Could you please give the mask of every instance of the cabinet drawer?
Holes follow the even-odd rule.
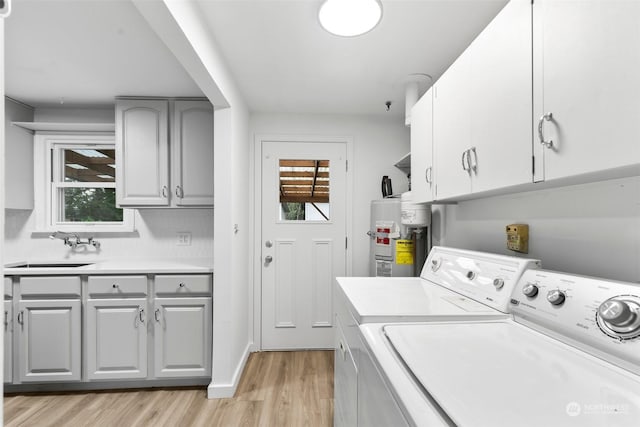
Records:
[[[155,291],[156,295],[181,295],[188,296],[201,295],[210,296],[212,292],[212,275],[159,275],[155,277]]]
[[[53,276],[49,277],[20,277],[20,289],[22,297],[48,296],[65,297],[80,297],[81,293],[81,284],[80,277],[74,276]]]
[[[12,297],[12,278],[10,277],[5,277],[4,280],[4,295],[5,299],[11,299]]]
[[[88,292],[90,297],[95,296],[109,297],[134,296],[143,296],[147,294],[147,276],[94,276],[88,278]]]

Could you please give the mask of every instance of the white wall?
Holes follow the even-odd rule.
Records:
[[[349,166],[353,179],[354,190],[353,199],[347,203],[352,203],[353,236],[351,241],[353,252],[353,265],[352,274],[356,276],[368,276],[369,237],[366,233],[369,229],[370,201],[382,198],[381,189],[381,177],[387,174],[392,180],[394,194],[407,191],[408,183],[406,176],[393,166],[399,159],[410,151],[409,129],[404,126],[403,118],[391,116],[286,114],[253,113],[251,117],[250,127],[252,136],[259,134],[282,135],[306,135],[336,137],[350,137],[353,141],[354,153]]]
[[[5,210],[5,262],[33,260],[65,260],[70,261],[145,258],[202,258],[213,259],[213,209],[146,209],[136,211],[135,216],[136,233],[98,234],[96,238],[102,245],[98,252],[94,248],[80,247],[75,250],[63,245],[62,240],[50,240],[46,233],[31,234],[35,227],[35,216],[32,211],[18,210]],[[192,244],[188,246],[176,246],[177,232],[192,232]],[[82,232],[81,236],[91,235]]]
[[[227,397],[233,395],[239,381],[252,341],[252,300],[248,262],[250,230],[249,223],[249,190],[247,173],[249,164],[248,108],[226,64],[197,4],[174,0],[151,2],[144,0],[133,0],[136,7],[158,35],[180,62],[216,108],[214,116],[214,156],[215,204],[214,227],[215,231],[214,252],[213,339],[213,367],[212,380],[208,392],[209,397]]]
[[[96,237],[101,243],[100,252],[84,247],[73,250],[63,245],[61,240],[50,240],[46,233],[32,233],[36,229],[35,216],[31,210],[5,210],[5,262],[43,259],[60,260],[94,260],[128,258],[213,258],[213,209],[147,209],[135,211],[135,233],[100,234]],[[105,108],[37,108],[33,114],[35,121],[72,123],[79,122],[114,123],[114,107]],[[177,232],[192,232],[192,244],[188,246],[176,246]],[[26,168],[26,165],[15,165],[19,168]]]
[[[529,225],[529,257],[541,259],[543,268],[626,281],[640,282],[640,177],[634,177],[573,186],[479,199],[446,206],[434,206],[433,225],[433,244],[508,254],[516,254],[506,249],[505,225],[512,223],[525,223]]]
[[[90,108],[56,107],[38,108],[35,110],[33,120],[37,122],[55,122],[88,123],[115,123],[115,105],[110,106]]]
[[[0,273],[3,273],[4,257],[3,237],[4,223],[4,201],[5,197],[4,182],[4,178],[0,185]],[[4,162],[2,161],[5,157],[5,138],[4,119],[0,123],[0,176],[4,177]],[[0,18],[0,70],[4,77],[4,19]],[[4,99],[4,78],[0,76],[0,99]],[[4,328],[0,332],[0,345],[4,346]],[[0,117],[4,117],[4,102],[0,102]],[[0,424],[3,424],[3,408],[0,408]],[[0,392],[3,393],[3,385],[4,381],[0,381]],[[3,355],[2,353],[0,361],[4,367]]]
[[[5,108],[4,120],[6,141],[4,159],[33,159],[33,139],[32,132],[11,124],[15,121],[33,121],[34,113],[33,108],[6,97],[4,102]],[[14,161],[9,161],[4,164],[5,170],[4,175],[5,183],[10,183],[5,188],[5,208],[20,209],[32,209],[34,205],[33,194],[32,190],[25,191],[25,188],[29,189],[33,188],[33,166]]]

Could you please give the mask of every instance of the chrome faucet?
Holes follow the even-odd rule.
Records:
[[[48,236],[51,239],[59,239],[63,240],[64,244],[71,247],[71,248],[75,248],[79,245],[89,245],[93,246],[97,249],[101,248],[100,247],[100,242],[90,237],[83,241],[77,234],[57,231]]]

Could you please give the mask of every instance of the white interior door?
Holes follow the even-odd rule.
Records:
[[[346,256],[346,144],[334,142],[274,142],[262,141],[262,307],[262,349],[333,348],[333,322],[332,291],[334,278],[345,274]]]

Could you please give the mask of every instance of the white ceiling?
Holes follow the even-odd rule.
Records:
[[[382,0],[384,10],[382,21],[376,29],[360,37],[344,38],[331,35],[320,28],[316,17],[321,0],[197,0],[203,16],[210,27],[234,76],[250,107],[254,111],[283,112],[376,114],[384,112],[386,100],[393,101],[391,114],[404,114],[404,81],[411,73],[428,73],[437,78],[500,10],[508,0]],[[20,0],[13,2],[13,13],[6,22],[6,89],[7,95],[36,106],[59,105],[61,98],[66,105],[110,105],[116,95],[202,96],[202,93],[128,0]]]
[[[5,82],[7,95],[33,106],[46,106],[59,105],[62,99],[65,106],[84,106],[113,105],[113,98],[118,95],[173,96],[203,96],[201,91],[171,53],[151,29],[130,1],[126,0],[19,0],[12,2],[12,13],[5,22]]]
[[[437,79],[508,1],[506,0],[383,0],[383,17],[378,27],[363,36],[348,38],[333,36],[320,27],[317,15],[322,0],[203,0],[199,4],[239,85],[252,109],[258,111],[333,113],[382,113],[387,99],[392,101],[392,113],[404,114],[404,85],[406,77],[413,73],[427,73]]]

